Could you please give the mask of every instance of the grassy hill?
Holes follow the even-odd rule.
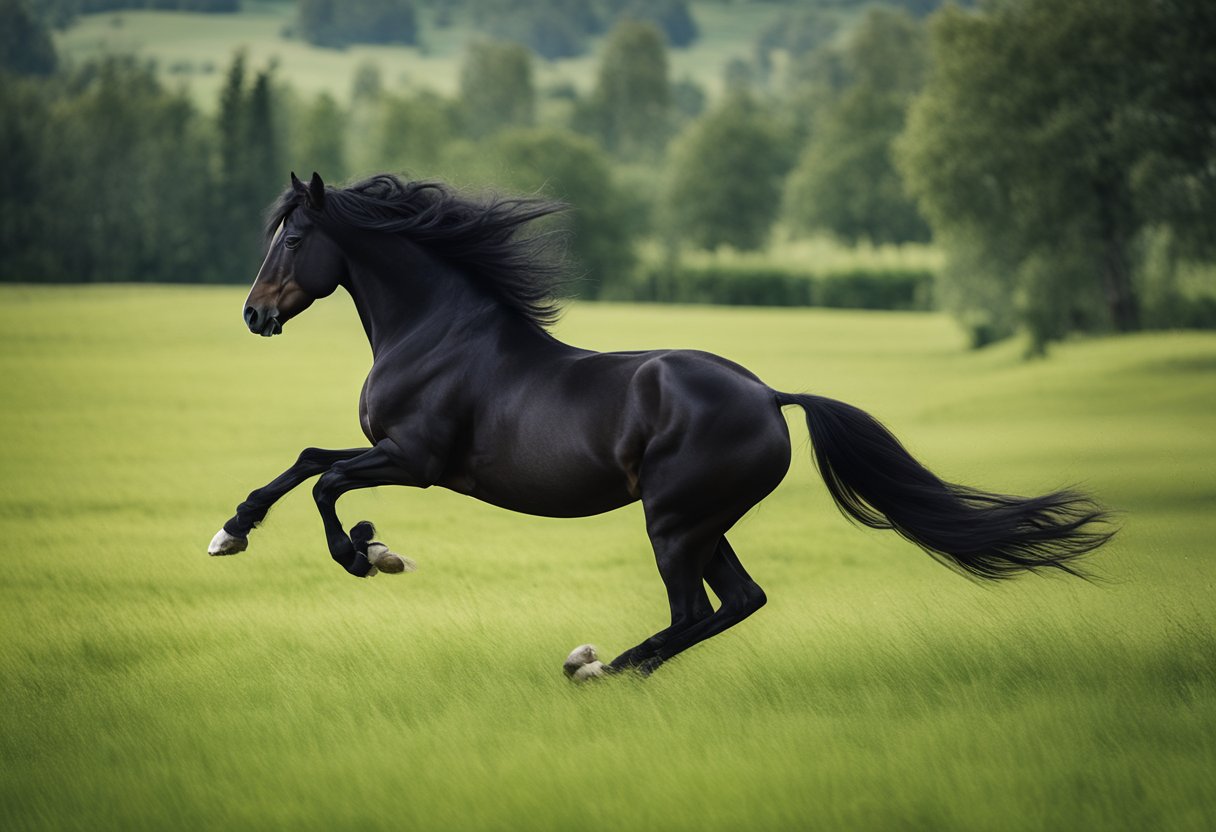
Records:
[[[1028,492],[1079,480],[1123,513],[1124,533],[1093,562],[1103,583],[1032,577],[994,588],[964,581],[892,535],[857,531],[836,513],[813,469],[801,424],[792,424],[797,458],[787,482],[730,535],[742,559],[771,597],[768,607],[736,629],[692,650],[646,681],[625,678],[574,689],[559,670],[569,648],[591,640],[611,656],[665,625],[666,607],[636,506],[603,517],[563,521],[517,516],[447,492],[382,489],[348,495],[339,506],[344,520],[374,519],[388,543],[420,560],[419,573],[355,581],[330,562],[307,487],[286,498],[238,558],[207,558],[206,542],[248,490],[274,477],[303,447],[359,444],[354,402],[370,359],[347,299],[320,303],[271,342],[249,336],[239,320],[240,288],[0,288],[0,367],[7,392],[0,405],[0,522],[4,534],[0,658],[6,701],[0,712],[0,820],[5,828],[649,828],[1204,829],[1216,812],[1216,616],[1212,603],[1216,525],[1216,336],[1161,334],[1064,344],[1049,361],[1024,363],[1015,344],[973,354],[942,315],[581,305],[571,309],[557,334],[597,349],[682,345],[715,350],[743,362],[780,389],[824,392],[872,410],[940,473],[982,486]]]
[[[75,25],[56,36],[56,47],[70,61],[111,53],[132,53],[155,60],[170,82],[184,84],[201,108],[214,109],[225,69],[236,49],[246,49],[254,67],[275,61],[279,67],[277,77],[305,93],[326,91],[345,101],[357,66],[371,60],[380,66],[387,87],[427,88],[450,95],[457,89],[459,66],[467,42],[483,36],[462,24],[438,29],[423,15],[423,40],[419,47],[357,46],[342,50],[319,48],[283,35],[293,24],[294,3],[248,3],[240,14],[220,15],[178,12],[129,11],[81,16]],[[692,7],[702,35],[691,48],[670,50],[672,78],[692,78],[714,95],[721,91],[723,69],[732,57],[749,57],[756,34],[789,7],[767,3],[728,4],[698,3]],[[540,89],[557,82],[568,82],[585,91],[593,84],[602,38],[598,38],[585,56],[555,61],[535,60],[536,82]]]

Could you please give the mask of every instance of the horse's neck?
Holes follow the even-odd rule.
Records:
[[[349,289],[375,358],[407,340],[411,341],[413,350],[470,348],[475,341],[493,339],[500,350],[503,344],[531,344],[537,339],[515,329],[532,329],[474,286],[459,272],[431,257],[412,244],[405,243],[390,250],[350,260]],[[512,331],[512,338],[497,337],[504,330]],[[551,340],[546,334],[537,332],[540,341]]]

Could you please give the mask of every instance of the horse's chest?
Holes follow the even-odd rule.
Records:
[[[413,444],[416,440],[432,447],[442,446],[451,432],[452,414],[459,411],[452,395],[445,392],[446,385],[418,381],[413,383],[390,375],[381,375],[373,371],[364,384],[360,400],[360,425],[365,435],[374,444],[386,439],[392,439],[400,444]],[[448,418],[441,418],[439,414],[448,414]]]
[[[365,383],[361,394],[359,411],[360,425],[364,434],[373,445],[388,438],[394,424],[400,420],[400,407],[394,407],[392,402],[385,397],[384,385],[375,385],[370,376]]]
[[[368,390],[370,378],[364,384],[360,395],[359,406],[359,419],[361,428],[364,434],[373,445],[385,437],[377,430],[373,421],[368,401]]]

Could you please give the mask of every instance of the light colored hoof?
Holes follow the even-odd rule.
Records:
[[[576,682],[582,682],[606,674],[605,666],[598,658],[596,650],[593,645],[585,644],[574,649],[564,662],[563,669],[567,676]]]
[[[382,542],[372,541],[368,543],[367,558],[376,570],[390,574],[396,574],[416,571],[417,565],[415,561],[392,552]]]
[[[248,546],[248,539],[232,536],[222,528],[213,538],[208,548],[208,554],[212,556],[221,556],[237,554],[246,550]]]
[[[575,671],[571,676],[572,681],[579,683],[585,682],[589,680],[605,676],[607,672],[603,663],[597,660],[582,666]]]

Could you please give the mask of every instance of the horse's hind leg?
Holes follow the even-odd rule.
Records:
[[[712,637],[739,623],[766,604],[766,595],[743,568],[728,541],[723,537],[719,542],[718,548],[705,573],[706,580],[721,601],[721,607],[710,616],[676,632],[666,639],[640,667],[645,675],[651,673],[667,660],[700,642]]]
[[[644,668],[662,647],[686,629],[712,619],[716,613],[705,616],[706,609],[710,609],[702,579],[715,550],[715,541],[721,533],[701,531],[668,533],[658,532],[651,523],[650,534],[660,574],[666,588],[671,614],[671,625],[613,659],[609,670],[617,671],[633,668]]]
[[[740,622],[764,605],[766,597],[763,591],[747,574],[725,537],[720,537],[712,555],[704,566],[702,574],[722,603],[719,609],[707,616],[695,613],[696,607],[688,605],[686,599],[698,592],[705,593],[698,573],[694,590],[688,569],[661,569],[673,608],[673,622],[671,626],[617,657],[610,666],[613,671],[635,668],[647,676],[670,658],[702,641],[720,633]],[[695,612],[676,617],[681,606]]]
[[[237,507],[236,512],[223,526],[213,539],[207,551],[212,555],[231,555],[245,550],[248,545],[248,533],[262,521],[273,504],[305,480],[328,470],[334,463],[354,458],[367,452],[368,448],[333,450],[308,448],[301,452],[295,464],[265,486],[255,490]]]

